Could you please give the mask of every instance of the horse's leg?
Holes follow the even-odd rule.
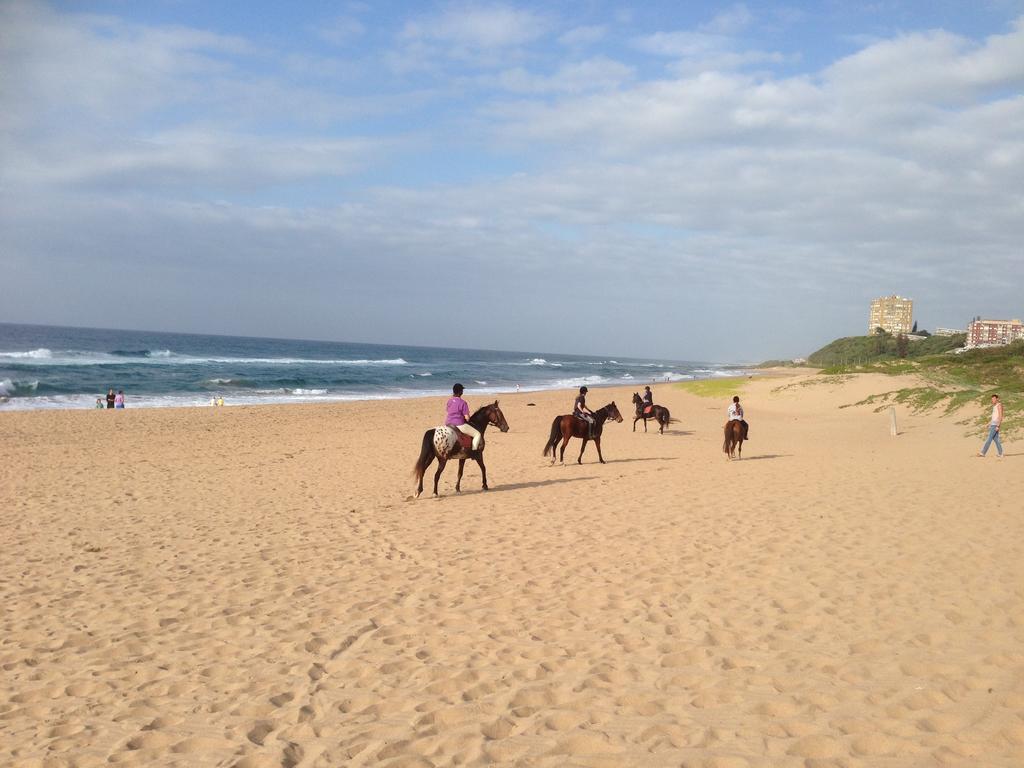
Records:
[[[434,482],[433,495],[438,497],[438,485],[439,479],[447,463],[447,459],[438,457],[438,463],[439,465],[434,477]]]
[[[647,417],[645,416],[643,420],[644,426],[644,430],[646,434],[647,431]]]
[[[461,492],[461,481],[463,474],[466,459],[460,459],[458,465],[458,471],[457,480],[455,488],[456,492]]]
[[[416,498],[419,498],[423,490],[423,480],[426,470],[433,461],[435,457],[435,455],[432,450],[424,464],[423,471],[419,478],[416,494]]]
[[[488,486],[487,481],[486,469],[482,457],[482,451],[479,456],[475,458],[481,470],[482,476],[482,487],[484,491],[490,490]]]
[[[638,420],[640,420],[640,417],[636,417],[634,420],[633,425],[633,432],[635,432],[635,427]]]
[[[742,458],[742,448],[743,440],[741,436],[737,444],[737,454],[738,452],[737,458],[740,459]]]
[[[560,462],[564,465],[564,453],[566,449],[568,443],[572,436],[571,433],[567,434],[563,431],[562,439],[562,443],[560,451]]]
[[[599,461],[603,464],[606,463],[603,458],[601,450],[601,444],[600,437],[595,437],[595,443],[599,457]]]
[[[585,437],[583,440],[581,450],[578,459],[578,464],[582,464],[582,456],[585,450],[586,446],[590,439]]]

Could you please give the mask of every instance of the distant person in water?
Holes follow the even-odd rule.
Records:
[[[981,450],[977,455],[981,458],[985,456],[991,444],[994,442],[996,446],[998,459],[1003,457],[1003,450],[1000,438],[1000,433],[1001,423],[1003,419],[1003,405],[1000,400],[999,395],[993,394],[991,398],[992,408],[987,438]]]
[[[118,390],[117,394],[115,395],[114,406],[117,409],[125,409],[125,399],[124,395],[123,390]]]
[[[471,437],[472,437],[472,450],[479,450],[481,435],[477,429],[468,423],[470,414],[468,404],[461,396],[465,390],[461,383],[456,383],[453,387],[453,396],[446,402],[446,426],[450,426]]]
[[[114,391],[111,387],[106,396],[106,409],[113,409],[115,405],[115,400],[116,396]]]
[[[728,409],[728,421],[741,421],[743,438],[745,440],[749,440],[749,426],[744,417],[744,412],[738,396],[734,396],[732,403]]]

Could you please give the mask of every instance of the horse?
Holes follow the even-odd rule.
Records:
[[[663,435],[665,427],[671,423],[671,419],[669,409],[665,407],[657,405],[652,405],[650,413],[644,413],[644,401],[638,393],[634,393],[632,400],[636,407],[636,413],[633,425],[634,433],[637,421],[643,419],[644,431],[647,432],[647,423],[648,419],[654,419],[660,426],[659,433]]]
[[[457,481],[455,488],[456,492],[461,492],[461,482],[465,462],[469,459],[475,460],[481,468],[483,490],[488,491],[487,476],[483,456],[485,445],[484,436],[487,426],[494,425],[502,432],[508,432],[509,426],[496,401],[480,408],[469,418],[468,422],[481,433],[480,448],[474,452],[471,448],[471,443],[467,444],[468,437],[453,427],[445,426],[427,430],[423,436],[420,456],[414,467],[414,475],[418,483],[415,495],[418,499],[423,490],[423,477],[427,468],[436,457],[439,465],[434,477],[433,495],[438,497],[438,481],[448,461],[455,460],[459,461]]]
[[[604,422],[610,418],[622,423],[622,418],[614,401],[594,412],[594,437],[590,439],[588,422],[573,415],[556,416],[552,423],[550,436],[546,444],[542,455],[546,456],[551,452],[552,464],[555,464],[555,452],[558,441],[562,440],[560,459],[564,464],[564,453],[569,440],[573,437],[581,438],[583,442],[577,463],[581,464],[582,455],[589,440],[593,439],[597,448],[600,463],[605,463],[601,451],[601,438]]]
[[[742,422],[738,420],[728,420],[724,427],[724,437],[723,450],[729,460],[734,459],[734,448],[735,450],[735,458],[742,459],[742,446],[745,436]]]

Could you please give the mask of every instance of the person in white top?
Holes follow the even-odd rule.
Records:
[[[1003,406],[998,395],[993,394],[991,399],[992,405],[992,412],[988,430],[988,435],[982,449],[977,455],[981,458],[985,456],[990,445],[994,442],[996,446],[998,459],[1003,457],[1003,450],[1000,439],[1000,429],[1003,416]]]
[[[743,427],[743,440],[749,440],[749,425],[744,418],[744,412],[738,396],[734,396],[732,403],[728,409],[728,421],[739,420]]]

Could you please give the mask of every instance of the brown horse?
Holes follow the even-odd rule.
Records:
[[[726,422],[724,429],[724,437],[723,450],[728,459],[742,459],[742,444],[745,438],[745,431],[742,422],[738,420],[731,420]]]
[[[643,400],[638,393],[634,393],[633,398],[633,402],[636,408],[636,412],[633,424],[633,430],[635,433],[635,427],[638,420],[643,420],[644,430],[647,433],[647,420],[651,419],[658,423],[660,428],[658,433],[663,434],[665,427],[671,423],[671,419],[669,409],[665,407],[657,405],[652,405],[650,412],[645,412]]]
[[[423,490],[423,477],[426,469],[436,457],[439,465],[434,477],[433,495],[438,496],[438,481],[448,461],[459,460],[456,492],[461,492],[461,481],[466,460],[471,459],[475,460],[481,468],[483,491],[488,490],[486,469],[483,460],[483,453],[485,446],[483,435],[488,425],[497,426],[501,432],[507,432],[509,427],[505,418],[496,401],[477,410],[467,422],[481,433],[480,448],[475,451],[463,445],[459,437],[462,433],[452,427],[440,427],[428,430],[424,433],[420,456],[414,467],[414,475],[418,483],[416,497],[420,496]]]
[[[561,439],[560,461],[564,464],[564,453],[569,440],[573,437],[581,438],[583,442],[577,463],[581,464],[582,455],[589,440],[593,439],[597,448],[600,463],[605,463],[601,451],[601,437],[605,421],[610,418],[622,423],[623,419],[614,402],[594,412],[595,421],[592,439],[589,435],[589,423],[573,415],[556,416],[553,421],[549,438],[546,444],[542,455],[547,456],[550,451],[553,465],[555,461],[555,453],[557,442]]]

